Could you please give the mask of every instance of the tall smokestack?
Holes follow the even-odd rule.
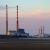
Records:
[[[16,27],[17,31],[16,29],[17,33],[19,29],[19,25],[18,16],[18,4],[17,6],[17,16]]]
[[[44,25],[43,27],[43,36],[44,34]]]
[[[41,26],[41,34],[42,36],[42,31],[43,31]]]
[[[41,35],[43,38],[44,34],[44,27],[45,26],[41,27]]]
[[[6,3],[6,36],[8,33],[8,7]]]
[[[40,29],[39,30],[39,34],[40,32],[39,37],[42,37],[43,30],[42,29],[42,25]]]
[[[39,38],[41,36],[41,32],[40,27],[38,31],[40,32],[38,32],[39,34]]]

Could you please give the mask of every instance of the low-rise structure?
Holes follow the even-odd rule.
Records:
[[[25,33],[24,29],[19,29],[18,32],[13,30],[9,31],[8,34],[9,35],[19,37],[29,37],[29,33]]]

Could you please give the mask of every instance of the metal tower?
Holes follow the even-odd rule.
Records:
[[[8,35],[8,7],[6,3],[6,35]]]
[[[19,25],[18,16],[18,4],[17,7],[17,16],[16,20],[17,18],[16,23],[16,27],[17,31],[16,29],[17,33],[19,29]]]

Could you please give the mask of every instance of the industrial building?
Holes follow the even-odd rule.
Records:
[[[8,35],[12,36],[23,37],[29,37],[29,34],[24,32],[24,29],[19,29],[19,31],[17,32],[13,30],[9,31],[8,30]]]
[[[35,38],[50,38],[50,35],[45,33],[44,29],[44,25],[43,27],[40,27],[39,32],[38,34],[33,36]]]
[[[20,37],[29,37],[29,33],[25,33],[24,29],[20,29],[19,26],[18,14],[18,4],[17,7],[17,12],[16,23],[16,30],[9,30],[8,32],[8,6],[6,4],[6,35],[14,36],[22,38]]]
[[[8,5],[6,5],[6,32],[7,38],[9,36],[22,37],[26,37],[30,38],[31,37],[31,38],[35,37],[40,38],[46,37],[50,37],[50,35],[46,34],[48,35],[44,34],[44,26],[42,27],[40,27],[38,35],[37,35],[32,36],[34,37],[29,36],[29,33],[25,33],[25,30],[21,28],[19,28],[19,22],[18,18],[19,20],[18,16],[19,18],[18,11],[18,4],[17,7],[16,11],[17,9],[16,14],[16,30],[8,30]],[[1,36],[0,35],[0,37],[1,37]]]

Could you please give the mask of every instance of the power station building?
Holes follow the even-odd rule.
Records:
[[[20,37],[29,37],[29,34],[27,33],[25,33],[24,29],[19,29],[18,32],[17,32],[13,30],[9,31],[8,34],[8,35]]]
[[[24,29],[20,29],[19,26],[18,15],[18,4],[17,7],[17,12],[16,23],[16,30],[12,30],[8,31],[8,6],[6,4],[6,35],[14,36],[19,37],[29,37],[29,34],[27,33],[25,33]]]

